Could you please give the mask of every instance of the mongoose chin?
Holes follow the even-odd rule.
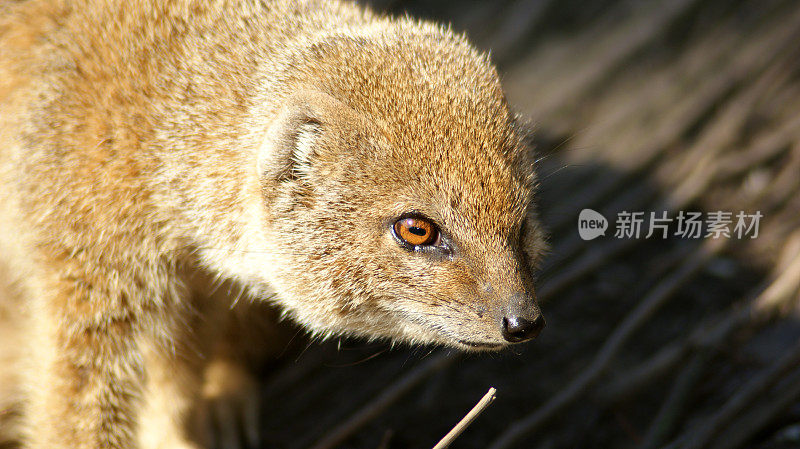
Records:
[[[531,270],[545,250],[544,238],[532,205],[537,182],[523,127],[510,111],[494,66],[461,35],[431,23],[383,17],[350,3],[330,1],[50,0],[0,1],[0,280],[11,279],[0,300],[19,317],[21,362],[0,369],[18,370],[23,393],[27,448],[193,447],[181,429],[201,390],[199,374],[214,356],[211,342],[223,335],[219,322],[232,300],[213,287],[225,282],[255,301],[266,299],[311,332],[321,336],[346,335],[413,343],[448,345],[466,350],[494,350],[535,337],[545,325],[535,300]]]

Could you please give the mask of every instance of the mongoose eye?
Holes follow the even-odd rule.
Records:
[[[418,217],[409,217],[398,220],[394,225],[394,231],[396,236],[406,244],[414,246],[424,246],[437,244],[439,240],[439,232],[435,225],[430,221],[424,218]]]

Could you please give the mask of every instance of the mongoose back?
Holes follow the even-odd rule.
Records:
[[[0,292],[1,309],[17,313],[21,360],[0,369],[14,371],[23,404],[24,444],[31,448],[74,448],[195,447],[181,429],[200,387],[183,356],[197,311],[192,280],[203,277],[240,286],[250,298],[273,302],[289,317],[317,336],[349,335],[411,343],[447,345],[467,350],[496,349],[537,336],[544,324],[534,297],[531,267],[543,252],[543,237],[531,205],[537,180],[522,128],[510,111],[494,67],[464,37],[431,23],[383,17],[353,4],[333,1],[0,0],[0,267],[11,288]]]

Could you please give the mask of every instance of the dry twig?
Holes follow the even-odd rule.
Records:
[[[490,387],[486,394],[482,398],[464,417],[432,448],[434,449],[446,449],[494,400],[495,398],[496,388]]]

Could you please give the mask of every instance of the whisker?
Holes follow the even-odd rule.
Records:
[[[390,349],[388,348],[382,348],[377,352],[357,361],[349,363],[343,364],[325,364],[326,367],[340,368],[353,366],[358,365],[364,363],[385,353]],[[341,339],[340,342],[341,344]]]
[[[543,182],[545,181],[554,175],[559,173],[565,169],[568,168],[574,167],[574,165],[570,164],[565,164],[561,166],[558,169],[554,170],[543,177],[538,181]]]

